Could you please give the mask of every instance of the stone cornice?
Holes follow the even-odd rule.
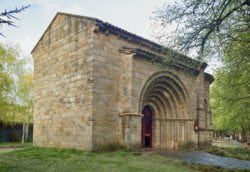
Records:
[[[102,20],[97,20],[96,23],[97,23],[97,27],[95,31],[96,32],[101,32],[107,34],[105,35],[111,34],[115,35],[124,39],[128,41],[132,42],[148,49],[155,52],[160,53],[163,55],[167,53],[166,52],[170,51],[177,57],[181,58],[181,60],[185,59],[186,62],[191,62],[200,65],[200,69],[204,69],[203,70],[207,67],[207,63],[202,63],[199,61],[191,58],[187,56],[176,51],[174,51],[161,45],[149,40],[137,35],[120,28],[113,25],[109,23],[101,21]]]
[[[120,112],[119,117],[131,116],[138,117],[143,117],[143,114],[133,113],[127,112],[125,113],[121,113]]]
[[[113,34],[124,39],[135,43],[136,44],[140,45],[149,49],[156,52],[162,53],[168,51],[169,49],[165,47],[150,40],[146,39],[142,37],[127,31],[111,24],[107,22],[104,22],[100,20],[99,19],[96,23],[98,27],[97,28],[95,31],[98,32],[98,31],[102,32],[106,34]]]
[[[209,81],[211,84],[214,80],[214,77],[211,75],[207,73],[204,73],[204,76],[205,80]]]
[[[166,63],[164,63],[164,57],[162,56],[157,55],[151,52],[143,50],[139,48],[132,48],[126,47],[122,47],[118,50],[122,53],[127,54],[132,54],[136,57],[139,57],[144,58],[152,62],[164,64],[166,66],[170,66],[174,68],[186,71],[192,74],[198,75],[200,73],[200,69],[199,69],[202,64],[203,66],[203,63],[199,62],[200,63],[196,62],[195,63],[194,67],[188,66],[188,65],[181,62],[174,58],[170,60]]]

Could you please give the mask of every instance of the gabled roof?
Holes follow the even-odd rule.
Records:
[[[65,15],[67,16],[81,18],[95,22],[96,28],[95,32],[101,32],[105,34],[113,34],[131,42],[132,42],[148,49],[151,51],[162,54],[163,55],[168,51],[172,51],[172,50],[165,47],[152,41],[132,33],[113,25],[109,23],[96,18],[78,15],[60,12],[58,12],[53,19],[39,40],[35,46],[32,51],[33,52],[44,35],[50,27],[58,15]],[[175,54],[183,59],[187,62],[192,62],[193,64],[200,65],[202,65],[200,67],[204,69],[206,68],[207,64],[191,58],[187,56],[177,52],[174,52]],[[150,52],[146,53],[149,54]],[[197,66],[196,65],[196,70],[197,68]]]
[[[129,40],[146,47],[153,51],[162,52],[166,51],[169,49],[165,47],[154,42],[137,35],[127,31],[121,28],[115,26],[109,23],[96,18],[78,15],[60,12],[58,12],[52,20],[49,25],[44,32],[39,40],[35,46],[32,51],[33,52],[37,45],[40,41],[44,35],[50,27],[58,15],[64,15],[72,17],[76,17],[85,19],[90,20],[95,22],[99,29],[99,31],[107,33],[111,33],[115,35],[117,35],[125,39]]]
[[[71,14],[70,13],[58,12],[52,20],[49,25],[44,32],[39,40],[34,47],[31,52],[32,53],[36,47],[50,27],[57,17],[59,15],[65,15],[67,16],[81,18],[93,21],[95,22],[101,32],[109,33],[120,36],[121,37],[125,39],[129,40],[146,47],[153,51],[162,52],[164,52],[168,50],[169,49],[165,47],[152,41],[137,35],[127,31],[123,29],[113,25],[107,22],[105,22],[97,18],[90,17],[86,16]]]
[[[96,28],[95,32],[102,32],[105,34],[113,34],[120,37],[124,39],[132,42],[146,48],[150,50],[151,51],[146,51],[142,49],[138,48],[121,47],[119,52],[128,53],[134,53],[139,56],[141,56],[155,62],[160,62],[161,64],[164,55],[168,51],[172,51],[172,50],[165,47],[152,41],[132,33],[111,24],[107,22],[105,22],[97,18],[90,17],[61,12],[58,12],[52,20],[31,52],[32,53],[38,45],[39,43],[42,39],[45,34],[53,23],[59,14],[60,15],[65,15],[67,16],[80,18],[88,20],[95,22]],[[174,52],[176,56],[175,60],[177,60],[177,64],[176,62],[173,67],[178,68],[185,69],[189,72],[194,74],[198,74],[200,70],[201,69],[205,69],[207,65],[207,63],[198,61],[180,53],[176,52]],[[205,73],[205,79],[211,82],[214,80],[212,75]],[[158,55],[154,53],[156,53],[161,54],[163,55]]]

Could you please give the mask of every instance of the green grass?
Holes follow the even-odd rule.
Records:
[[[133,153],[124,151],[108,152],[86,152],[77,150],[69,149],[63,149],[43,148],[32,147],[19,150],[0,154],[0,171],[6,172],[11,171],[23,171],[27,172],[32,171],[38,171],[44,172],[57,171],[64,172],[68,171],[72,172],[83,171],[98,171],[102,172],[109,171],[107,172],[118,171],[127,171],[132,172],[147,171],[178,172],[193,171],[191,168],[184,165],[179,162],[157,155],[148,155],[144,154],[140,155],[133,155]]]
[[[250,150],[249,148],[247,149],[235,147],[222,147],[212,146],[212,147],[201,149],[209,153],[215,154],[218,155],[227,157],[231,157],[244,160],[250,160]]]
[[[216,141],[218,140],[214,141],[213,145],[214,143],[214,146],[228,148],[242,148],[242,145],[240,144],[236,144],[229,141]]]
[[[0,148],[7,147],[27,147],[32,146],[32,142],[29,142],[22,144],[19,142],[0,142]]]
[[[104,171],[113,172],[120,172],[126,171],[130,172],[151,171],[155,172],[159,171],[166,172],[183,172],[200,171],[204,172],[235,171],[246,171],[244,170],[221,169],[220,167],[200,165],[180,161],[154,154],[145,153],[141,154],[124,151],[104,152],[88,152],[72,149],[65,149],[45,148],[31,147],[28,146],[22,149],[9,152],[1,153],[0,156],[0,172],[10,172],[14,171],[23,172],[21,171],[28,172],[34,171],[39,172],[58,172],[72,172],[83,171],[106,172]],[[221,148],[217,149],[213,147],[213,151],[218,149],[222,152]],[[243,150],[233,150],[236,151],[240,151],[241,154]]]

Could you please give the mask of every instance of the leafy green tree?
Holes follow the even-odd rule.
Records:
[[[250,14],[250,0],[180,0],[172,5],[165,4],[163,7],[156,10],[154,18],[156,24],[160,24],[161,28],[160,38],[164,38],[167,42],[169,47],[179,51],[183,53],[187,53],[197,51],[198,59],[205,60],[209,57],[220,57],[221,63],[221,67],[215,73],[215,81],[212,86],[211,97],[211,101],[213,113],[213,125],[215,130],[234,131],[242,131],[244,133],[250,132],[250,65]],[[176,28],[171,32],[169,32],[169,25],[172,24]]]
[[[30,60],[19,57],[19,52],[16,48],[4,46],[5,45],[0,45],[0,122],[13,124],[14,123],[23,123],[23,136],[22,143],[27,139],[28,133],[29,124],[32,123],[33,107],[33,96],[32,87],[33,77],[31,71],[26,67]]]
[[[250,27],[249,23],[250,19],[249,13],[250,11],[250,0],[180,0],[171,5],[164,4],[162,8],[156,9],[154,19],[163,29],[160,34],[160,36],[166,38],[168,46],[178,50],[184,53],[194,50],[198,51],[199,58],[201,59],[206,56],[213,56],[223,52],[224,45],[233,41],[250,42],[250,41],[242,37],[241,38],[237,37],[237,33],[245,33],[249,31]],[[169,24],[175,25],[175,29],[173,32],[169,32]]]
[[[0,45],[0,120],[3,121],[7,121],[8,118],[11,118],[11,113],[13,110],[13,106],[15,103],[14,93],[15,91],[15,79],[19,74],[21,71],[22,66],[23,62],[18,59],[18,51],[15,49],[11,47],[7,47],[2,45]]]
[[[246,44],[242,42],[237,42],[233,41],[232,43],[228,43],[224,50],[224,56],[223,65],[220,69],[216,71],[215,75],[216,79],[212,87],[212,100],[213,114],[214,116],[213,121],[213,125],[215,129],[219,130],[238,131],[242,131],[243,135],[250,132],[250,57],[250,44]],[[240,34],[239,38],[240,37],[249,38],[250,34]]]
[[[33,119],[33,79],[33,75],[31,74],[25,74],[21,76],[20,76],[19,80],[17,93],[16,96],[18,97],[18,101],[17,112],[16,112],[18,120],[19,121],[23,123],[23,128],[22,143],[23,143],[27,140],[28,136],[29,128],[29,124],[32,123]]]

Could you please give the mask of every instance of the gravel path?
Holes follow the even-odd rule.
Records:
[[[194,163],[208,165],[212,165],[219,166],[224,168],[239,169],[249,169],[250,171],[250,161],[244,160],[240,160],[235,158],[225,157],[220,156],[200,151],[168,151],[164,152],[159,152],[159,154],[165,156],[177,159]]]

